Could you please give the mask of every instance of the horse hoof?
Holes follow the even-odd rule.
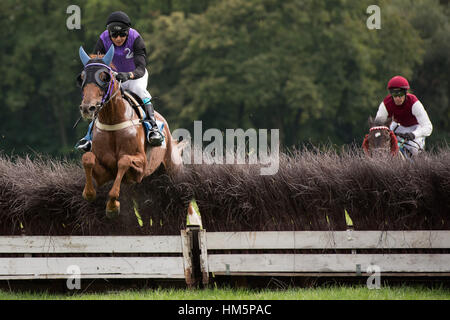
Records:
[[[82,195],[83,197],[83,198],[89,202],[93,202],[96,198],[96,194],[94,190],[94,193],[87,194],[84,190]]]
[[[108,210],[107,208],[106,212],[106,216],[111,219],[112,219],[116,218],[119,214],[120,213],[120,209],[119,208],[116,210]]]
[[[116,202],[116,207],[110,208],[109,209],[107,205],[106,212],[106,216],[111,219],[115,218],[116,217],[120,214],[120,204],[117,200]]]

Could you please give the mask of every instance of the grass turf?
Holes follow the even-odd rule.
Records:
[[[91,293],[85,294],[76,292],[64,294],[52,294],[44,292],[37,293],[29,292],[14,292],[0,291],[0,300],[450,300],[450,288],[446,288],[441,286],[434,287],[414,286],[409,286],[383,287],[371,290],[364,286],[349,286],[339,285],[314,288],[294,288],[282,290],[275,290],[261,289],[259,290],[243,289],[220,288],[201,290],[169,289],[158,289],[114,291],[101,293]]]

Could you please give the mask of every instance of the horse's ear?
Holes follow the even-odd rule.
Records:
[[[85,64],[86,66],[86,64],[91,58],[89,56],[82,47],[83,46],[80,46],[79,51],[79,55],[81,60],[84,66]]]
[[[373,116],[369,116],[368,121],[369,128],[371,128],[373,125],[374,121],[372,117]]]
[[[109,66],[110,65],[112,60],[114,56],[114,45],[111,45],[108,51],[104,57],[103,58],[103,62],[107,65]]]
[[[389,128],[392,122],[392,117],[391,117],[387,118],[387,119],[384,124],[386,126]]]

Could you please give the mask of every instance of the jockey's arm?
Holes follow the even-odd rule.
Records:
[[[416,101],[412,107],[412,113],[416,118],[418,123],[418,127],[413,131],[413,134],[417,137],[425,137],[431,135],[433,127],[427,113],[424,108],[424,107],[420,101]]]
[[[375,121],[379,123],[383,123],[387,120],[388,116],[388,112],[384,103],[385,102],[381,102],[381,103],[379,106],[375,119]]]
[[[133,75],[133,79],[137,79],[143,77],[145,73],[146,67],[146,51],[145,44],[142,38],[143,37],[138,37],[135,41],[133,45],[133,56],[135,67],[136,67],[134,71],[132,71]]]
[[[382,101],[379,106],[375,119],[375,121],[379,123],[383,123],[387,120],[389,115],[386,107],[383,101]],[[395,133],[395,129],[398,127],[398,123],[392,119],[390,126],[390,130],[393,130]]]

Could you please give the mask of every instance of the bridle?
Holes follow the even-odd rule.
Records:
[[[94,66],[98,66],[102,67],[95,72],[94,77],[94,82],[104,93],[101,102],[96,104],[96,110],[94,114],[94,121],[97,119],[98,115],[102,108],[110,102],[121,90],[121,81],[119,81],[119,87],[114,94],[110,95],[114,87],[115,80],[115,76],[116,72],[112,68],[105,64],[101,63],[94,62],[92,63],[87,63],[84,68],[82,73],[79,75],[78,79],[82,92],[83,92],[84,87],[87,83],[86,70],[89,67]],[[108,83],[101,80],[99,76],[104,70],[102,69],[106,69],[109,71],[110,79]],[[82,117],[80,117],[76,122],[73,127],[74,128],[77,126]],[[81,79],[81,75],[84,71],[85,75],[83,80]],[[88,82],[91,83],[92,81]]]
[[[101,88],[105,93],[103,96],[98,109],[96,110],[95,117],[99,113],[102,108],[110,101],[111,101],[118,92],[120,92],[121,81],[119,81],[119,88],[111,97],[111,93],[114,87],[115,79],[115,72],[108,66],[106,64],[93,62],[95,63],[89,63],[85,65],[83,72],[86,72],[87,67],[95,66],[99,66],[109,71],[110,79],[107,84],[99,78],[100,73],[104,71],[101,69],[97,70],[94,76],[95,84]],[[86,76],[81,87],[83,89],[87,79],[86,80]]]
[[[394,133],[389,127],[385,126],[374,126],[369,129],[369,132],[381,130],[385,130],[389,132],[390,140],[390,146],[391,154],[394,155],[398,153],[399,149],[397,141],[397,139]],[[363,148],[366,153],[370,152],[369,151],[369,143],[368,136],[367,134],[363,142]],[[382,134],[380,133],[375,133],[375,138],[380,137],[378,136]]]

